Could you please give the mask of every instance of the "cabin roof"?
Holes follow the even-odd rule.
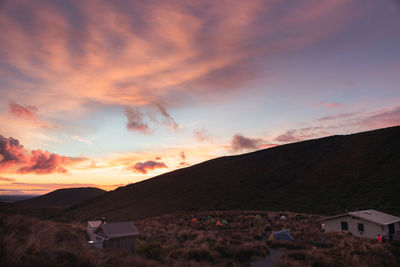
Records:
[[[359,211],[349,212],[337,215],[324,218],[320,221],[326,221],[346,216],[351,216],[366,220],[375,223],[382,225],[386,225],[398,222],[400,222],[400,217],[395,216],[385,213],[374,210],[361,210],[363,211]]]
[[[400,221],[400,217],[398,217],[385,213],[374,210],[365,210],[361,211],[349,212],[349,214],[355,217],[357,217],[373,222],[383,225],[385,225],[395,223]]]
[[[139,235],[139,231],[138,231],[133,222],[129,221],[129,222],[108,223],[103,224],[102,223],[100,228],[102,231],[101,235],[105,237],[106,238],[117,238],[122,237],[135,236]]]
[[[101,220],[96,220],[98,221],[88,221],[88,225],[93,228],[96,228],[100,226],[102,222]]]

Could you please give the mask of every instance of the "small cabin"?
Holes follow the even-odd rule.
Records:
[[[88,237],[89,239],[89,243],[93,245],[98,248],[108,248],[122,250],[126,250],[135,251],[136,247],[136,237],[140,234],[136,227],[132,221],[126,222],[110,223],[106,223],[105,220],[97,221],[88,221],[87,230]]]
[[[365,210],[361,211],[348,212],[334,216],[328,217],[321,220],[323,230],[328,232],[331,231],[340,231],[349,232],[356,236],[363,236],[371,238],[375,238],[379,235],[388,239],[400,239],[400,217],[398,217],[374,210]]]

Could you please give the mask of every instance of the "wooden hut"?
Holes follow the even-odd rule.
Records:
[[[109,223],[98,221],[88,221],[88,236],[91,241],[96,247],[117,249],[120,250],[126,250],[135,251],[136,247],[136,238],[139,234],[139,232],[132,221],[127,222]],[[89,234],[89,228],[91,229]]]

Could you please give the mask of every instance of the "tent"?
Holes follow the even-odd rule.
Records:
[[[262,218],[260,214],[258,214],[254,217],[257,219],[261,219]]]
[[[228,225],[228,221],[224,219],[223,220],[222,218],[221,223],[226,225],[227,223]]]
[[[282,230],[283,231],[274,232],[270,235],[269,240],[294,240],[294,239],[288,231]]]
[[[216,223],[216,226],[223,226],[223,223],[222,225],[221,221],[218,220]]]
[[[196,218],[192,218],[191,222],[192,220],[192,223],[198,223],[198,220]]]

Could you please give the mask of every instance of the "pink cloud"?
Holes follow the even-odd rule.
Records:
[[[165,106],[158,102],[156,102],[155,105],[164,118],[166,119],[165,124],[172,129],[176,131],[179,127],[179,126],[167,111],[165,107]]]
[[[343,105],[341,103],[333,102],[329,103],[326,103],[326,107],[329,108],[333,108],[340,107]]]
[[[249,138],[239,134],[236,134],[232,139],[231,144],[231,148],[233,151],[250,150],[260,149],[262,146],[262,139],[259,139]]]
[[[359,125],[363,127],[374,128],[380,128],[392,126],[396,126],[400,125],[400,106],[397,106],[397,107],[385,109],[367,113],[360,119],[359,124]]]
[[[148,124],[144,123],[143,119],[143,115],[138,108],[126,107],[125,110],[125,114],[128,120],[128,122],[126,126],[128,130],[137,131],[143,134],[151,134],[152,132],[149,128]]]
[[[138,162],[136,163],[132,166],[127,169],[129,169],[142,174],[148,174],[146,173],[150,170],[153,170],[159,168],[168,168],[166,164],[162,162],[151,161],[148,161],[144,162]]]
[[[65,173],[68,171],[63,166],[70,164],[74,164],[86,160],[86,158],[79,158],[62,156],[46,151],[44,152],[39,149],[31,151],[31,154],[27,153],[17,139],[11,138],[6,138],[0,135],[0,153],[1,157],[0,166],[0,171],[16,166],[20,166],[17,172],[21,174],[33,173],[38,174],[47,174],[55,172]]]
[[[7,52],[2,62],[5,67],[0,69],[0,73],[10,87],[19,89],[0,92],[0,97],[12,97],[25,102],[31,100],[48,114],[65,114],[85,110],[88,102],[126,106],[142,107],[162,102],[163,106],[158,107],[170,129],[178,129],[178,124],[165,109],[190,104],[196,101],[207,101],[215,98],[223,100],[229,95],[234,95],[239,87],[258,77],[265,77],[261,62],[267,62],[271,58],[329,38],[339,33],[354,16],[351,8],[347,9],[346,2],[338,0],[329,3],[314,1],[303,3],[273,1],[267,4],[263,1],[234,1],[229,3],[216,1],[210,3],[173,1],[165,1],[161,3],[134,1],[125,2],[123,6],[113,1],[104,1],[99,4],[89,1],[83,4],[74,2],[69,5],[77,12],[72,12],[57,1],[25,3],[23,8],[13,1],[8,1],[2,6],[1,23],[6,30],[0,38],[0,46]],[[129,122],[129,130],[146,133],[150,130],[137,117]],[[17,19],[29,15],[29,20]],[[62,98],[63,106],[57,103]],[[34,95],[27,93],[34,91]]]
[[[311,102],[310,107],[315,108],[319,108],[323,107],[328,108],[335,108],[343,106],[341,103],[335,102],[330,102],[326,103],[324,102],[320,101],[316,103],[312,103]]]
[[[64,167],[60,166],[69,162],[69,158],[65,156],[62,156],[48,152],[48,151],[43,152],[39,149],[31,152],[31,157],[28,165],[18,169],[18,173],[25,174],[30,173],[43,174],[47,174],[55,172],[65,173],[68,171]]]
[[[284,143],[296,142],[314,138],[329,135],[330,133],[326,131],[323,127],[306,127],[308,128],[292,129],[285,132],[285,133],[278,136],[273,140]]]
[[[206,130],[202,129],[203,130],[197,130],[193,131],[193,137],[197,140],[201,142],[209,141],[213,141],[211,140],[211,136],[209,134]]]
[[[15,116],[30,119],[35,119],[36,115],[36,113],[38,110],[36,106],[23,106],[12,101],[9,101],[8,105],[10,114],[11,114]]]
[[[13,166],[13,165],[25,163],[29,160],[29,156],[25,153],[24,148],[19,142],[20,141],[11,137],[10,138],[6,138],[1,135],[0,136],[0,154],[2,158],[0,162],[0,171]]]

